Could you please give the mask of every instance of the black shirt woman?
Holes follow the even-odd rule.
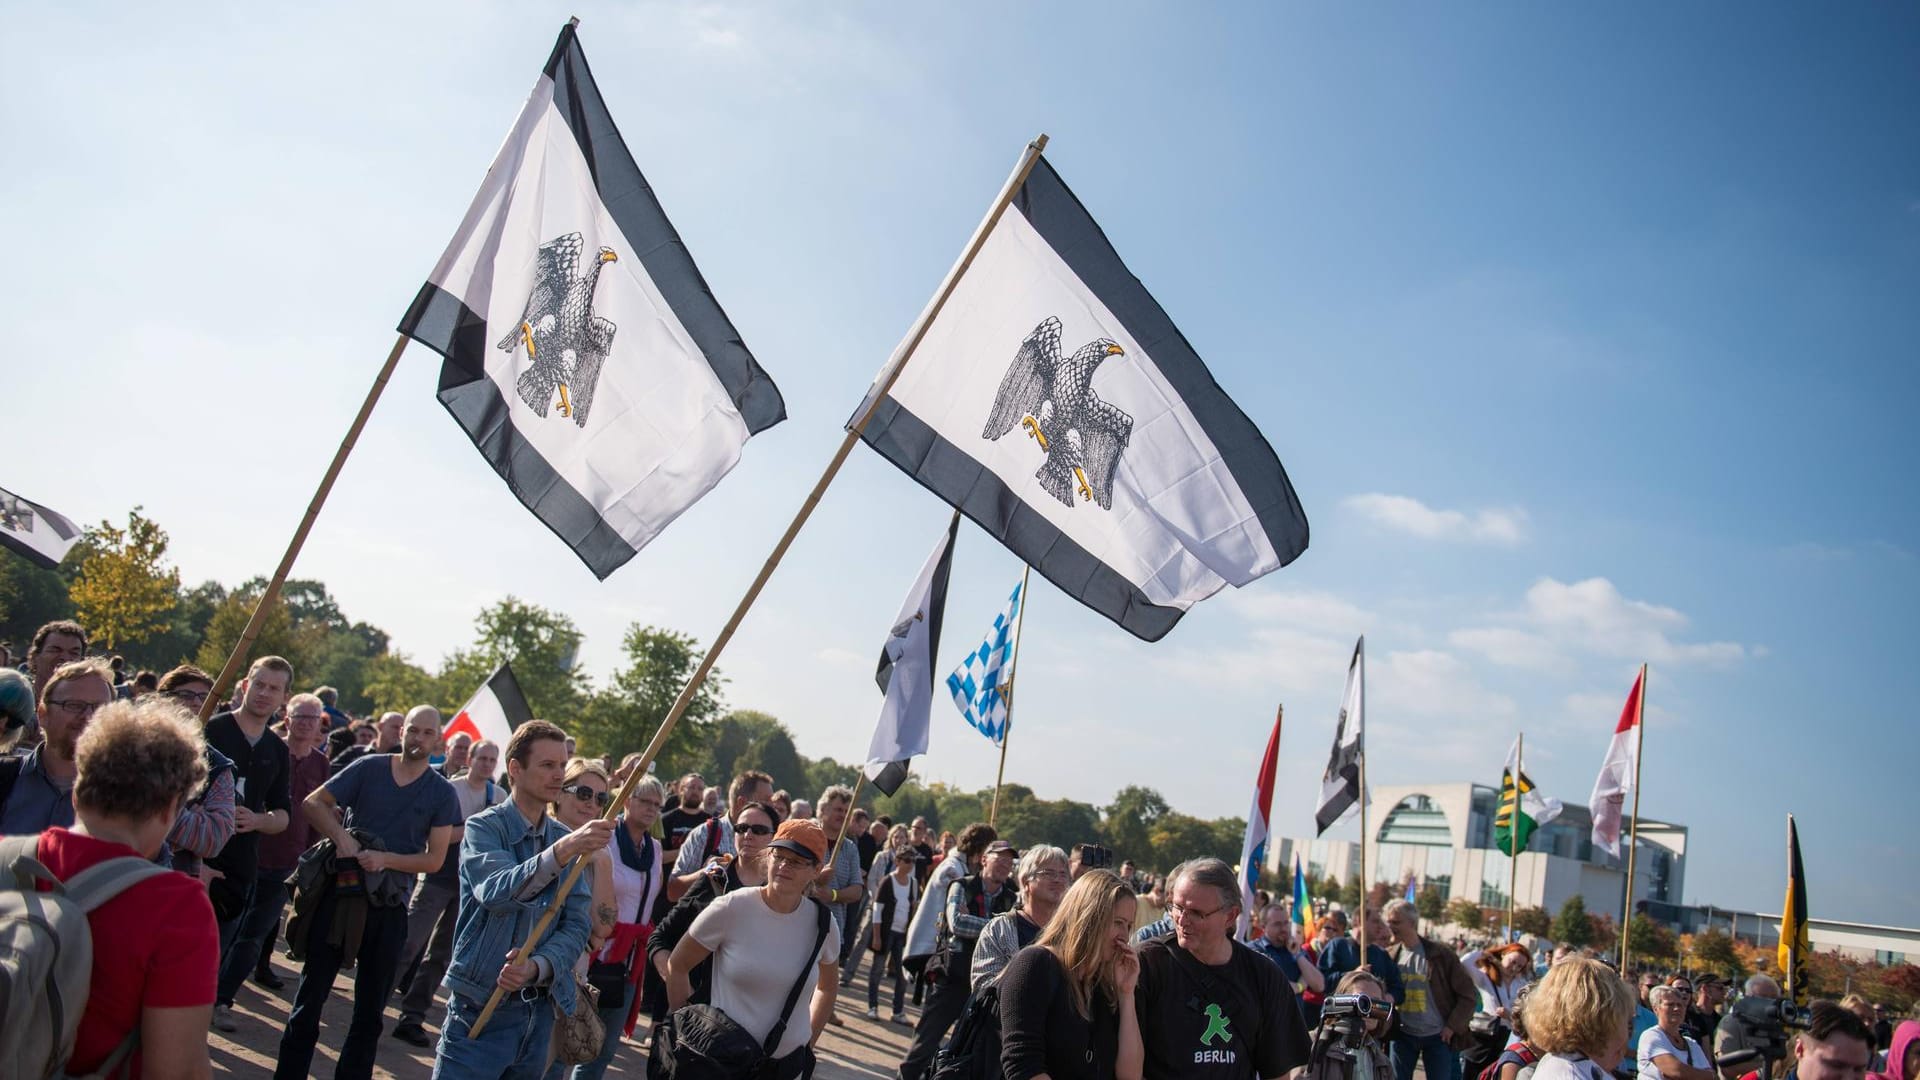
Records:
[[[1037,942],[1017,954],[998,979],[1003,1071],[1008,1080],[1139,1080],[1145,1058],[1133,1001],[1140,965],[1131,943],[1137,904],[1131,889],[1112,871],[1092,869],[1071,885]]]

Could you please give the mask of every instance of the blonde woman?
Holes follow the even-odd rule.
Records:
[[[1530,1042],[1545,1054],[1534,1071],[1534,1080],[1607,1080],[1624,1055],[1637,1005],[1634,989],[1607,965],[1595,960],[1580,958],[1556,963],[1528,995],[1525,1004],[1525,1022]]]
[[[1104,869],[1085,872],[1067,891],[1037,942],[1016,955],[998,979],[1002,1063],[1006,1080],[1137,1080],[1143,1072],[1144,1055],[1133,998],[1141,966],[1131,945],[1137,902],[1130,888],[1115,874]]]

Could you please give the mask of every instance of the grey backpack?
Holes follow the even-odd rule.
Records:
[[[23,1078],[64,1077],[90,993],[93,953],[88,914],[133,885],[171,870],[131,855],[108,859],[61,883],[36,857],[38,836],[0,838],[0,1076]],[[110,1076],[130,1063],[139,1035],[137,1026],[104,1062],[97,1076]],[[49,891],[37,891],[40,882],[49,884]]]

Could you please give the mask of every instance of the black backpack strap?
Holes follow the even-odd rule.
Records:
[[[17,755],[0,758],[0,808],[5,806],[24,768],[25,758]]]
[[[789,993],[780,1016],[763,1045],[764,1053],[768,1059],[772,1059],[788,1025],[789,1019],[814,970],[821,950],[827,937],[831,916],[827,906],[809,898],[816,908],[818,925],[816,939],[807,956],[807,961]]]

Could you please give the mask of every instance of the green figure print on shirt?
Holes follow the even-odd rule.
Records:
[[[1224,1014],[1217,1003],[1209,1003],[1205,1011],[1208,1023],[1201,1037],[1202,1046],[1212,1046],[1214,1038],[1218,1036],[1223,1043],[1230,1043],[1233,1037],[1229,1030],[1229,1017]]]

